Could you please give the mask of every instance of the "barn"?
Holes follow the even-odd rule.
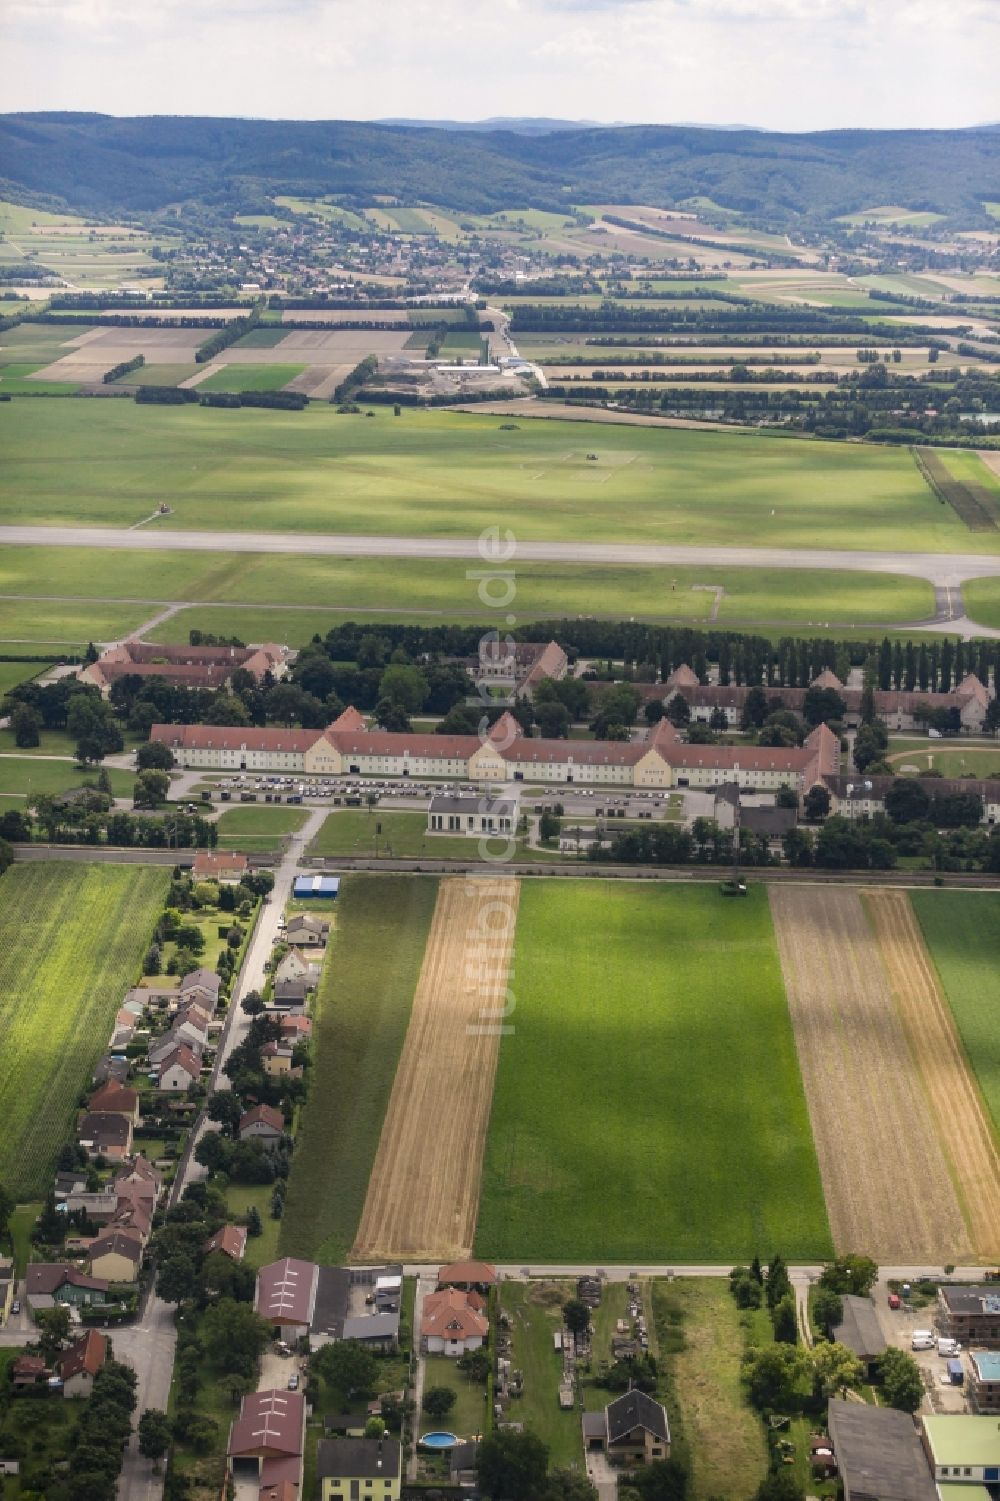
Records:
[[[317,875],[297,877],[292,888],[294,897],[302,899],[336,899],[339,892],[340,880],[337,876]]]

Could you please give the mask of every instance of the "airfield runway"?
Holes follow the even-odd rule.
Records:
[[[491,554],[489,542],[481,545],[478,538],[452,539],[305,533],[197,531],[179,529],[30,526],[0,525],[0,544],[86,548],[340,556],[396,557],[430,559],[464,559],[501,570],[519,562],[567,562],[571,563],[788,569],[818,569],[897,574],[925,579],[941,590],[960,587],[967,579],[1000,576],[1000,555],[727,547],[703,547],[549,541],[517,541],[506,559],[500,545]]]

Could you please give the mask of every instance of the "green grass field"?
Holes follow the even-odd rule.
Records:
[[[342,883],[336,911],[336,932],[326,961],[314,1009],[314,1056],[308,1101],[302,1113],[280,1235],[281,1253],[316,1259],[325,1264],[341,1264],[353,1243],[408,1022],[437,892],[437,881],[428,877],[387,876],[381,877],[352,876]]]
[[[278,390],[300,375],[307,366],[300,364],[275,364],[263,365],[228,364],[199,383],[198,390],[206,392],[257,392]]]
[[[10,796],[17,794],[25,798],[34,793],[59,793],[96,780],[96,774],[90,770],[85,771],[71,761],[51,760],[36,756],[3,754],[0,758],[0,793]],[[108,768],[114,794],[119,797],[131,797],[135,779],[134,773]]]
[[[830,1235],[765,893],[758,885],[745,901],[726,902],[714,888],[620,886],[589,882],[523,884],[514,956],[512,1033],[502,1043],[486,1152],[476,1245],[480,1254],[499,1260],[573,1261],[584,1254],[601,1261],[731,1261],[777,1245],[790,1257],[809,1259],[829,1254]]]
[[[94,604],[69,599],[61,601],[21,599],[13,600],[0,598],[0,641],[27,642],[41,648],[80,654],[90,641],[110,641],[120,639],[148,619],[153,611],[143,604]],[[98,571],[93,582],[99,586],[101,577]],[[16,549],[3,549],[7,553]]]
[[[156,386],[173,387],[196,374],[203,367],[193,363],[148,363],[143,366],[121,377],[113,384],[125,386]]]
[[[933,495],[906,451],[762,435],[529,421],[505,432],[495,415],[405,411],[400,419],[380,410],[370,422],[343,417],[323,402],[297,413],[138,406],[129,402],[40,402],[0,405],[0,438],[6,459],[0,482],[0,515],[5,522],[129,525],[149,514],[153,498],[173,507],[164,527],[320,531],[472,537],[501,518],[519,538],[866,548],[993,552],[1000,549],[1000,533],[971,534]]]
[[[30,680],[45,670],[45,663],[11,662],[0,662],[0,698],[16,686]]]
[[[0,1054],[5,1062],[0,1074],[0,1111],[6,1126],[0,1144],[0,1180],[21,1199],[44,1190],[56,1151],[71,1132],[75,1103],[108,1039],[113,1020],[126,989],[136,981],[153,926],[167,891],[169,871],[136,865],[65,863],[14,865],[0,880]]]
[[[978,624],[1000,630],[1000,578],[981,578],[971,580],[963,585],[962,594],[967,614]]]
[[[285,836],[300,828],[308,816],[306,809],[262,805],[226,809],[218,820],[219,848],[243,852],[267,853],[280,849],[285,841]]]
[[[898,774],[902,774],[902,767],[917,767],[921,773],[930,770],[939,771],[944,777],[960,777],[971,774],[977,777],[1000,775],[1000,743],[991,748],[980,745],[967,745],[961,740],[929,741],[925,739],[894,739],[890,739],[888,759]]]
[[[750,1501],[767,1470],[767,1450],[762,1422],[749,1406],[740,1374],[744,1343],[739,1313],[724,1279],[683,1279],[668,1283],[659,1279],[652,1284],[652,1303],[660,1369],[667,1374],[677,1407],[670,1415],[689,1453],[692,1475],[689,1501],[711,1501],[718,1496],[730,1501]]]
[[[479,841],[459,835],[430,835],[426,833],[427,815],[422,812],[376,809],[369,812],[368,808],[336,810],[330,813],[310,847],[311,853],[333,857],[363,855],[393,856],[399,858],[456,859],[471,862],[480,860]],[[530,848],[519,841],[518,859],[546,861],[553,857],[542,850]],[[490,845],[491,852],[497,852],[502,846],[495,842]]]
[[[935,963],[959,1031],[992,1117],[1000,1148],[1000,892],[979,893],[911,891],[910,900]]]

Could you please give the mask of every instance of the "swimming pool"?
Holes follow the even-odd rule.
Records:
[[[445,1431],[433,1431],[423,1435],[418,1442],[421,1447],[436,1450],[445,1450],[456,1446],[460,1441],[456,1434]]]

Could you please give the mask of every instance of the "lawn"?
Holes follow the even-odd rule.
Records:
[[[910,892],[911,902],[936,966],[960,1034],[992,1118],[1000,1148],[1000,892],[973,893],[932,891]]]
[[[13,866],[2,878],[0,896],[0,1054],[5,1062],[0,1077],[0,1113],[6,1125],[0,1145],[0,1180],[21,1199],[45,1189],[56,1151],[70,1133],[78,1093],[90,1081],[92,1068],[106,1043],[124,991],[137,980],[153,926],[167,891],[169,873],[164,869],[134,865],[90,865],[75,862]]]
[[[281,1253],[340,1265],[353,1243],[408,1022],[437,892],[434,878],[397,876],[352,876],[342,883],[338,900],[336,934],[328,954],[314,1009],[314,1042],[309,1097],[302,1112],[280,1234]]]
[[[652,1285],[654,1327],[659,1349],[659,1367],[668,1384],[672,1420],[688,1451],[692,1474],[690,1501],[707,1501],[724,1496],[729,1501],[750,1501],[767,1470],[767,1450],[762,1424],[747,1402],[739,1373],[744,1346],[739,1313],[723,1279],[684,1279],[668,1282],[657,1280]]]
[[[120,602],[91,604],[77,600],[13,600],[0,598],[0,643],[10,640],[19,642],[32,641],[37,648],[82,653],[89,641],[103,642],[120,639],[133,631],[155,611],[141,602],[129,603]],[[95,564],[94,581],[102,580],[106,588],[109,580],[99,559]],[[44,583],[36,581],[35,587],[49,595],[54,591]]]
[[[996,629],[1000,627],[1000,578],[980,578],[971,580],[963,585],[962,595],[967,615],[978,624]]]
[[[448,1387],[456,1394],[456,1402],[444,1420],[431,1419],[424,1411],[414,1417],[419,1433],[442,1428],[449,1429],[463,1439],[474,1438],[483,1434],[487,1413],[485,1385],[471,1382],[465,1374],[458,1370],[455,1359],[442,1355],[425,1357],[425,1391],[434,1386]]]
[[[92,769],[85,770],[68,760],[49,760],[28,755],[15,756],[6,754],[0,757],[0,793],[7,795],[19,794],[25,796],[36,793],[59,793],[88,784],[96,785],[96,772]],[[135,779],[134,773],[108,768],[114,796],[131,797]]]
[[[916,767],[921,774],[932,769],[947,777],[960,777],[971,773],[978,777],[1000,776],[1000,742],[994,747],[967,744],[961,739],[934,741],[923,739],[891,738],[888,757],[897,774],[901,774],[903,767]]]
[[[227,392],[231,393],[273,391],[285,386],[303,372],[307,366],[300,364],[276,364],[263,365],[230,364],[212,374],[199,384],[198,389],[205,392]]]
[[[324,402],[299,412],[142,406],[129,402],[37,402],[0,405],[0,438],[6,457],[0,484],[0,514],[5,522],[128,525],[149,513],[151,496],[173,507],[164,527],[473,537],[502,517],[518,538],[899,549],[996,552],[1000,533],[971,534],[932,494],[907,451],[753,434],[596,425],[526,420],[504,432],[496,415],[404,410],[401,419],[379,409],[372,421],[342,416]]]
[[[257,1208],[261,1218],[262,1232],[259,1237],[248,1237],[244,1260],[250,1266],[256,1269],[277,1259],[281,1222],[270,1217],[273,1185],[249,1185],[229,1184],[224,1195],[229,1213],[238,1218],[244,1216],[251,1206]]]
[[[7,662],[0,661],[0,698],[16,686],[30,680],[45,670],[45,663]]]
[[[473,862],[481,859],[479,839],[456,836],[426,834],[427,818],[424,812],[386,811],[376,808],[369,812],[366,808],[330,812],[309,849],[311,853],[331,857],[361,855],[393,856],[400,858],[454,859]],[[543,851],[528,847],[519,840],[516,859],[548,861],[552,856]],[[501,852],[504,846],[497,839],[487,847],[492,855]]]
[[[582,1468],[582,1438],[579,1410],[562,1410],[558,1404],[558,1390],[562,1373],[562,1355],[554,1349],[553,1335],[562,1325],[561,1309],[564,1302],[575,1295],[575,1284],[571,1282],[529,1282],[505,1281],[502,1288],[502,1305],[511,1322],[512,1365],[524,1374],[524,1395],[510,1406],[510,1421],[522,1422],[549,1446],[552,1466]]]
[[[830,1253],[829,1229],[764,887],[753,886],[746,901],[725,902],[715,889],[587,882],[524,883],[515,944],[513,1028],[502,1043],[484,1167],[476,1252],[495,1260],[569,1260],[729,1262],[778,1245],[790,1258],[813,1259]]]
[[[308,815],[305,809],[263,805],[227,809],[218,820],[219,848],[246,852],[272,852],[284,846],[284,836],[300,828]]]

